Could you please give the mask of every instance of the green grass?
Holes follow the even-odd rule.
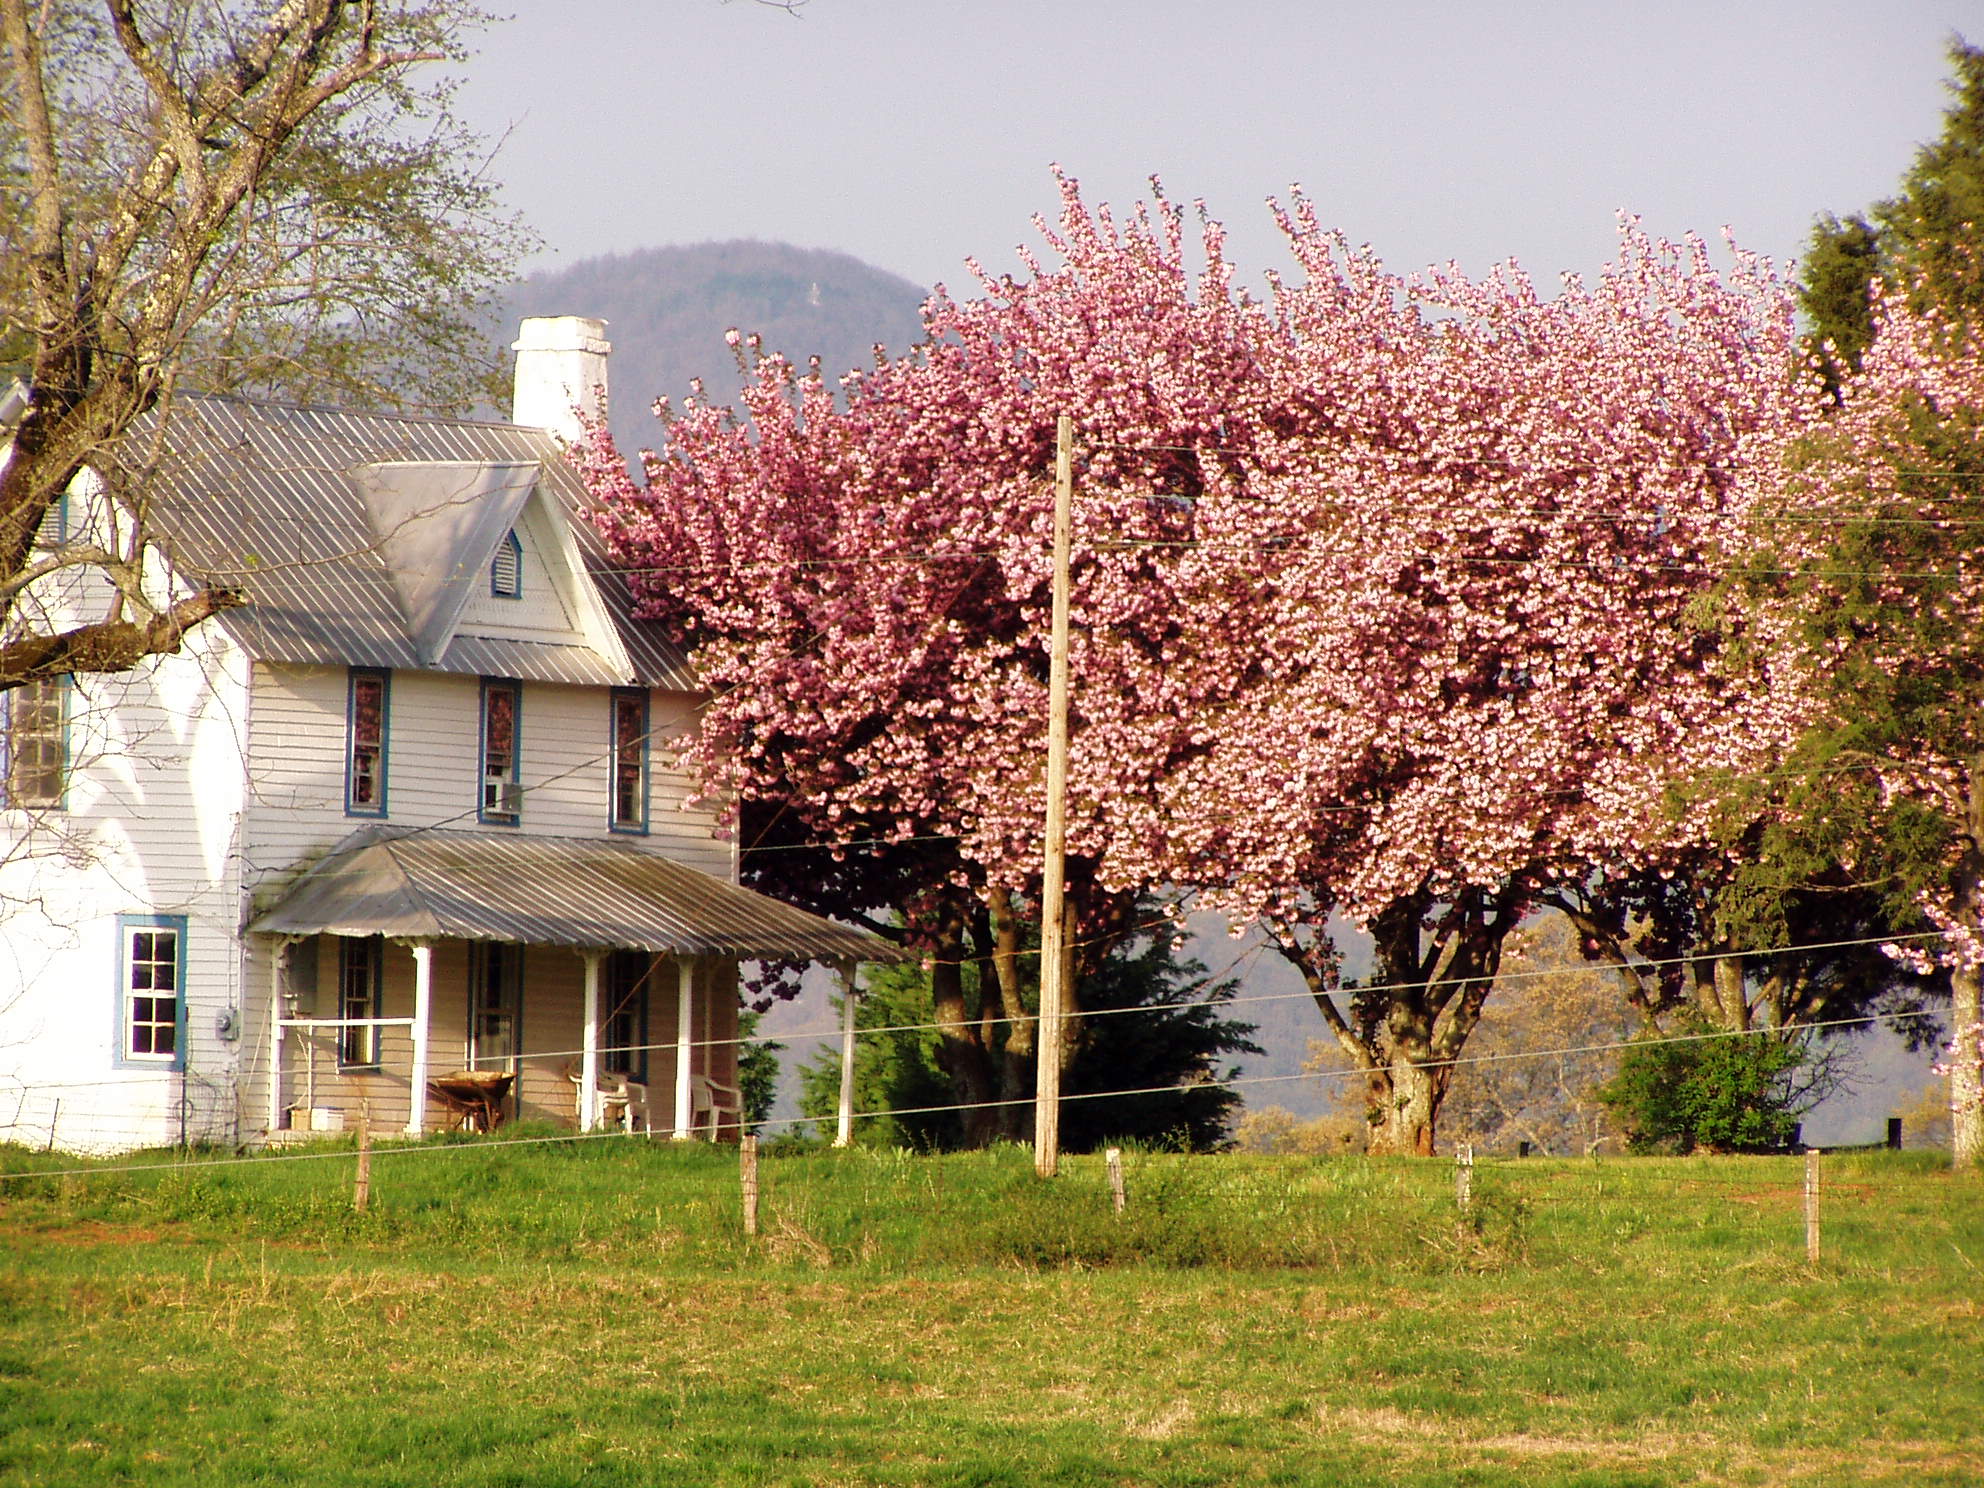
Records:
[[[1110,1213],[1099,1159],[1076,1159],[1044,1186],[1022,1152],[929,1158],[856,1151],[766,1157],[762,1236],[741,1236],[734,1152],[617,1141],[532,1147],[448,1142],[377,1154],[372,1210],[349,1212],[351,1157],[12,1180],[0,1192],[0,1484],[612,1485],[687,1485],[1738,1484],[1977,1484],[1984,1469],[1984,1181],[1905,1153],[1827,1159],[1822,1261],[1806,1264],[1797,1159],[1699,1159],[1483,1164],[1463,1223],[1446,1162],[1129,1155],[1131,1210]],[[70,1165],[7,1152],[0,1171]]]

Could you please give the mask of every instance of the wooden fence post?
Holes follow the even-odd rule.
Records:
[[[758,1174],[758,1137],[746,1133],[740,1140],[740,1176],[742,1197],[744,1234],[754,1237],[758,1232],[759,1179]]]
[[[1471,1144],[1462,1144],[1456,1150],[1455,1186],[1457,1205],[1463,1216],[1470,1212],[1473,1164],[1473,1153]]]
[[[1820,1255],[1819,1223],[1820,1149],[1812,1148],[1805,1153],[1804,1197],[1805,1233],[1808,1263],[1817,1263]]]
[[[371,1178],[371,1160],[369,1108],[369,1100],[362,1100],[357,1138],[357,1160],[353,1201],[356,1212],[364,1212],[368,1207]]]
[[[1125,1211],[1127,1201],[1120,1148],[1111,1147],[1106,1150],[1105,1158],[1114,1212],[1120,1214]]]

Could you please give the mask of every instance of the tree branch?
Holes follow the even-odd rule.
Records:
[[[1304,952],[1286,933],[1276,928],[1272,935],[1277,951],[1297,969],[1324,1019],[1338,1043],[1359,1069],[1371,1071],[1382,1067],[1375,1054],[1350,1026],[1335,1001],[1327,980]]]
[[[145,621],[105,621],[85,625],[51,635],[30,635],[0,644],[0,692],[36,679],[75,673],[117,672],[127,670],[153,655],[177,652],[188,630],[217,613],[249,602],[245,590],[210,588],[176,602],[170,609]]]

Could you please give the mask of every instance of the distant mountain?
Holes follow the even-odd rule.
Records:
[[[611,344],[610,421],[616,440],[627,454],[657,438],[649,406],[663,394],[678,405],[697,376],[719,402],[733,402],[741,381],[733,353],[723,338],[730,327],[760,335],[767,350],[780,351],[802,369],[817,354],[830,378],[872,363],[872,348],[878,341],[898,356],[921,337],[920,307],[928,291],[843,253],[749,240],[654,248],[587,259],[533,276],[513,288],[502,325],[512,328],[525,315],[580,315],[605,317]]]

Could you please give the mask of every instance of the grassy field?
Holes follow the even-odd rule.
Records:
[[[1130,1155],[1131,1210],[1111,1215],[1099,1159],[1075,1159],[1051,1186],[1034,1181],[1024,1152],[945,1158],[818,1152],[765,1159],[764,1235],[742,1238],[734,1153],[619,1140],[563,1145],[440,1143],[377,1155],[372,1209],[350,1213],[351,1156],[12,1180],[0,1185],[0,1484],[522,1485],[1902,1484],[1975,1486],[1984,1466],[1984,1179],[1947,1174],[1929,1154],[1869,1154],[1826,1159],[1822,1260],[1805,1261],[1798,1159],[1543,1161],[1482,1165],[1463,1220],[1447,1162]],[[74,1165],[0,1151],[0,1172]]]

